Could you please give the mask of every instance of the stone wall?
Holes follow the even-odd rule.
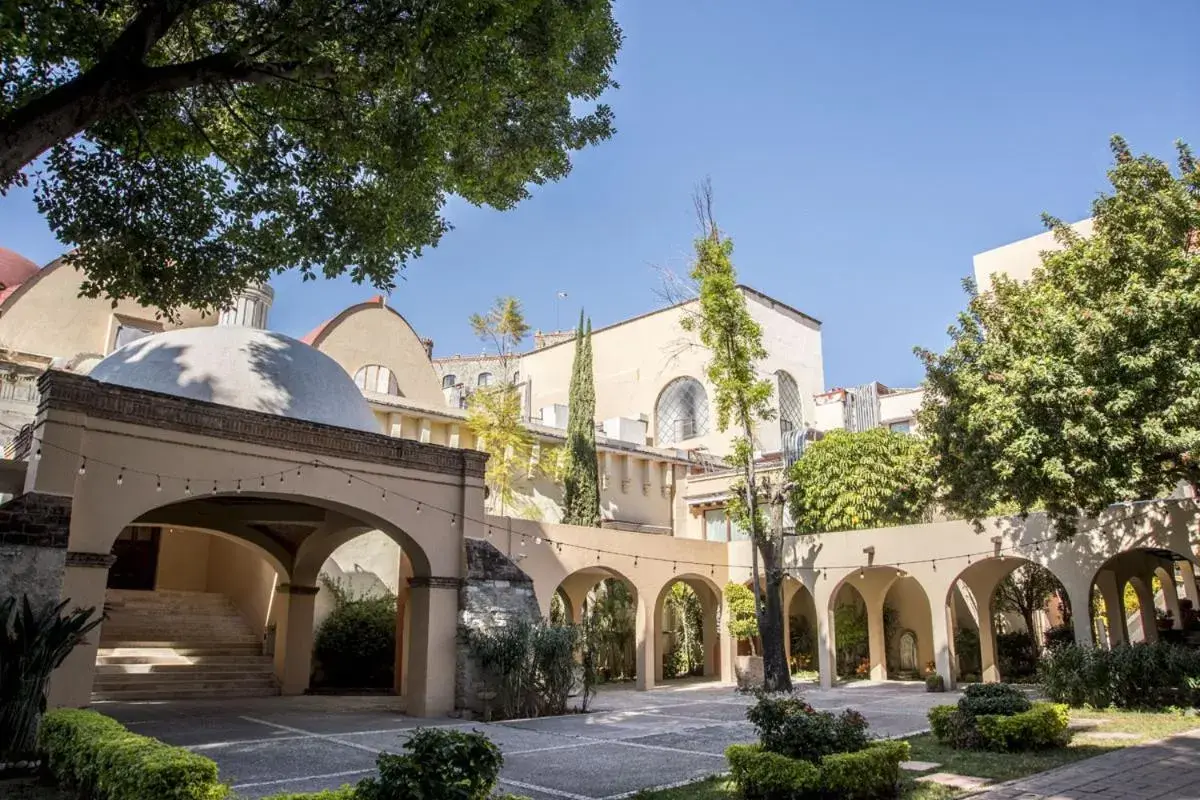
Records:
[[[71,498],[31,493],[19,496],[0,506],[0,596],[27,595],[34,604],[56,603],[59,599],[66,562],[71,504]]]
[[[470,657],[465,644],[466,631],[502,627],[516,620],[536,621],[542,618],[531,578],[488,541],[465,539],[466,576],[460,589],[459,608],[459,640],[456,688],[456,707],[467,715],[482,714],[483,704],[477,695],[484,687],[481,667]]]

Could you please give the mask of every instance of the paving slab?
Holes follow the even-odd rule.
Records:
[[[526,729],[559,736],[601,739],[628,739],[660,732],[689,729],[703,727],[712,723],[702,719],[690,719],[668,718],[660,714],[629,712],[607,712],[594,714],[580,714],[529,720],[502,724],[509,727]]]
[[[666,750],[617,742],[593,743],[586,750],[586,758],[581,759],[576,751],[554,751],[513,756],[505,758],[504,777],[508,780],[587,798],[603,798],[652,786],[701,778],[727,769],[723,755],[692,754],[677,750]]]
[[[731,744],[751,743],[757,741],[757,733],[749,723],[735,723],[687,730],[683,731],[650,735],[627,740],[630,744],[639,744],[719,755],[723,755],[727,747]]]
[[[899,765],[902,770],[914,772],[925,772],[941,766],[942,765],[936,762],[912,761],[904,761]]]
[[[977,790],[985,787],[991,782],[985,779],[943,772],[917,777],[916,781],[934,783],[951,788],[963,790]]]
[[[344,772],[348,770],[372,770],[375,763],[376,754],[334,745],[322,739],[307,739],[298,741],[245,744],[206,750],[203,755],[218,761],[222,780],[233,785],[283,780]]]

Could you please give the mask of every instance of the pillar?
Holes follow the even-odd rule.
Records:
[[[276,640],[274,658],[276,676],[280,683],[281,693],[285,695],[301,695],[309,686],[314,633],[313,622],[316,596],[320,587],[282,583],[277,586]]]
[[[1152,588],[1153,572],[1143,576],[1136,577],[1131,581],[1139,603],[1139,616],[1142,628],[1144,642],[1151,643],[1158,641],[1156,604]]]
[[[1156,570],[1155,574],[1160,578],[1166,608],[1171,616],[1173,629],[1182,629],[1181,609],[1179,603],[1179,589],[1172,566],[1168,565]]]
[[[657,627],[654,620],[653,608],[648,609],[644,597],[639,593],[635,624],[636,644],[636,687],[638,691],[654,689],[657,671],[655,665],[658,658],[655,632]]]
[[[835,643],[835,624],[832,606],[832,596],[819,584],[814,594],[814,600],[817,634],[817,657],[820,686],[824,689],[831,689],[835,681],[836,664]],[[821,584],[827,583],[822,580]]]
[[[431,443],[432,433],[432,422],[429,418],[423,417],[418,420],[418,440],[425,445]]]
[[[1000,682],[1001,677],[997,662],[994,620],[990,607],[990,602],[985,606],[980,606],[978,618],[978,629],[980,646],[981,668],[981,680],[985,683],[993,683]]]
[[[783,638],[786,662],[790,673],[792,669],[792,659],[793,655],[791,649],[790,622],[791,618],[789,613],[790,607],[789,595],[785,589],[783,604]]]
[[[449,715],[455,709],[455,688],[457,665],[457,634],[460,579],[456,577],[429,576],[409,578],[409,629],[406,712],[413,717],[437,717]]]
[[[883,603],[881,599],[879,602],[868,602],[867,611],[869,644],[870,676],[872,680],[887,680],[886,643],[883,615]]]
[[[1101,593],[1105,606],[1109,645],[1111,647],[1128,643],[1128,636],[1126,626],[1122,587],[1118,584],[1116,575],[1113,571],[1105,569],[1097,573],[1095,583]],[[1082,607],[1090,609],[1090,603]]]
[[[1184,597],[1192,602],[1193,610],[1200,612],[1200,590],[1197,585],[1194,566],[1191,562],[1186,560],[1179,562],[1180,572],[1182,580]]]
[[[403,416],[398,413],[389,413],[388,417],[389,429],[389,436],[396,438],[402,438]]]
[[[1089,577],[1073,574],[1073,569],[1064,580],[1060,577],[1066,590],[1071,609],[1071,620],[1075,637],[1075,643],[1081,647],[1096,647],[1090,603],[1092,586]]]
[[[79,645],[74,648],[60,667],[52,674],[48,694],[49,707],[83,707],[89,705],[91,695],[102,625],[91,631]],[[66,552],[60,600],[71,600],[67,610],[93,608],[97,614],[103,613],[109,568],[116,559],[110,554]]]
[[[951,654],[952,631],[950,625],[950,615],[947,603],[943,602],[931,602],[931,615],[934,658],[937,673],[943,677],[946,689],[953,689],[956,682],[955,675],[952,669]],[[945,597],[945,593],[940,596]]]

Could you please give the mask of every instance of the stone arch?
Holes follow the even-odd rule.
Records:
[[[866,673],[873,680],[889,679],[889,648],[893,662],[898,661],[898,638],[904,629],[912,630],[916,636],[923,662],[934,661],[935,645],[932,605],[924,585],[905,571],[892,566],[865,566],[848,572],[833,584],[826,608],[821,611],[827,615],[829,660],[836,675],[839,665],[843,673]],[[866,622],[866,663],[850,664],[851,659],[861,654],[862,645],[851,648],[845,637],[845,625],[860,626]],[[839,652],[837,636],[839,605],[842,609],[843,645]],[[888,641],[889,626],[893,635],[894,641]],[[888,611],[889,597],[895,605]]]
[[[793,674],[797,671],[808,671],[818,669],[818,629],[819,623],[816,600],[810,588],[800,580],[790,579],[784,581],[784,594],[783,601],[785,625],[785,647]]]
[[[1197,593],[1193,565],[1196,556],[1190,552],[1181,552],[1175,548],[1139,545],[1125,548],[1109,556],[1095,571],[1091,577],[1089,589],[1099,594],[1104,609],[1092,622],[1094,630],[1103,634],[1100,641],[1110,647],[1141,641],[1155,642],[1159,637],[1154,593],[1151,588],[1156,574],[1165,575],[1170,580],[1160,580],[1166,608],[1180,609],[1179,589],[1183,590],[1184,597],[1195,606]],[[1124,599],[1126,583],[1131,585],[1138,599],[1138,610],[1135,615],[1126,611]],[[1175,581],[1176,564],[1182,580],[1180,584]],[[1182,614],[1174,614],[1177,621]]]
[[[653,653],[653,644],[645,642],[640,632],[644,628],[650,610],[646,606],[646,599],[636,583],[622,572],[610,567],[598,564],[577,569],[564,576],[551,594],[562,592],[569,601],[569,606],[575,616],[572,621],[577,624],[583,622],[584,615],[591,613],[594,603],[600,600],[596,589],[607,580],[617,581],[627,588],[632,605],[632,619],[623,620],[620,635],[614,635],[608,643],[601,668],[613,673],[624,673],[624,677],[637,677],[639,688],[649,676],[652,685],[653,675],[647,676],[643,665],[648,663],[647,645]],[[547,596],[544,612],[548,613],[550,600]]]
[[[722,595],[720,589],[711,578],[695,573],[684,573],[670,577],[657,594],[653,613],[654,629],[653,642],[654,646],[655,682],[663,682],[666,669],[665,660],[671,649],[667,641],[669,633],[666,628],[667,599],[674,585],[681,584],[689,588],[698,600],[701,614],[701,645],[703,654],[701,675],[710,678],[720,674],[720,642],[719,623]]]

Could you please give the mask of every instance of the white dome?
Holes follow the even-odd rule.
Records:
[[[309,345],[277,333],[244,327],[215,326],[171,330],[140,339],[120,348],[96,364],[88,374],[97,381],[319,423],[379,433],[379,427],[369,405],[348,374],[334,360]]]

